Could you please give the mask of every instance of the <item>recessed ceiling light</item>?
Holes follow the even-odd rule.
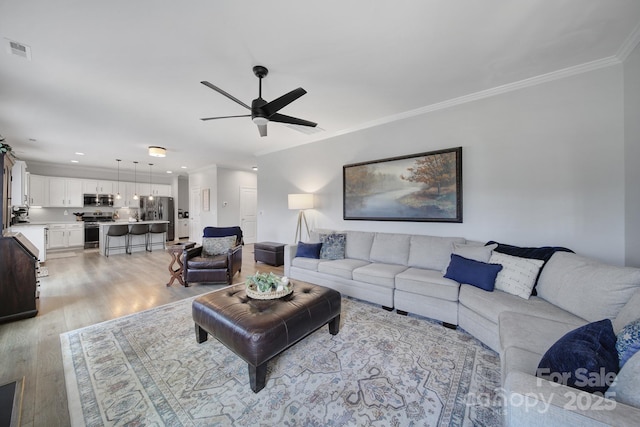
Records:
[[[76,155],[83,156],[85,155],[85,153],[79,152],[75,152]]]
[[[79,163],[79,161],[77,160],[71,160],[72,163]]]
[[[187,167],[185,166],[181,166],[182,169],[187,169]]]
[[[257,171],[258,169],[258,167],[257,166],[253,166],[252,169],[252,170]]]
[[[174,173],[170,170],[167,170],[166,172],[167,174],[171,174]]]

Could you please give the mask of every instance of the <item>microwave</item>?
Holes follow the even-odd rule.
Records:
[[[113,207],[113,195],[109,194],[84,194],[84,206],[92,206]]]

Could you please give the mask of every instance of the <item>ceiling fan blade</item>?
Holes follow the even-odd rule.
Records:
[[[259,132],[261,137],[263,137],[267,136],[267,124],[263,124],[265,125],[257,125]]]
[[[214,90],[230,99],[246,108],[250,110],[251,109],[248,105],[241,101],[236,98],[225,91],[210,83],[206,81],[201,81],[202,84]]]
[[[295,89],[284,95],[278,98],[267,103],[261,107],[266,116],[269,117],[284,107],[302,96],[307,93],[302,87]]]
[[[251,117],[251,115],[235,115],[231,116],[222,116],[216,117],[202,118],[199,120],[205,121],[209,120],[222,119],[230,118],[245,117]]]
[[[317,123],[316,123],[302,119],[297,118],[276,113],[269,117],[269,121],[298,125],[313,127],[317,127]]]

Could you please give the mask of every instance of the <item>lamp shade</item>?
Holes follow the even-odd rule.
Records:
[[[311,209],[314,207],[314,194],[288,194],[288,209],[294,210],[298,210]]]
[[[148,149],[149,151],[149,155],[153,157],[165,157],[166,155],[166,149],[162,147],[154,146],[149,146]]]

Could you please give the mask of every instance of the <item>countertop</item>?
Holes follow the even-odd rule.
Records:
[[[82,222],[78,221],[53,221],[49,222],[38,222],[22,223],[18,223],[10,226],[13,228],[14,227],[19,227],[38,226],[46,226],[50,224],[74,224],[78,223],[82,224]]]
[[[101,227],[113,225],[118,225],[127,224],[131,225],[136,224],[148,224],[165,223],[169,223],[169,221],[165,220],[158,220],[144,221],[130,222],[126,220],[117,220],[119,221],[109,222],[101,222],[97,224]]]

